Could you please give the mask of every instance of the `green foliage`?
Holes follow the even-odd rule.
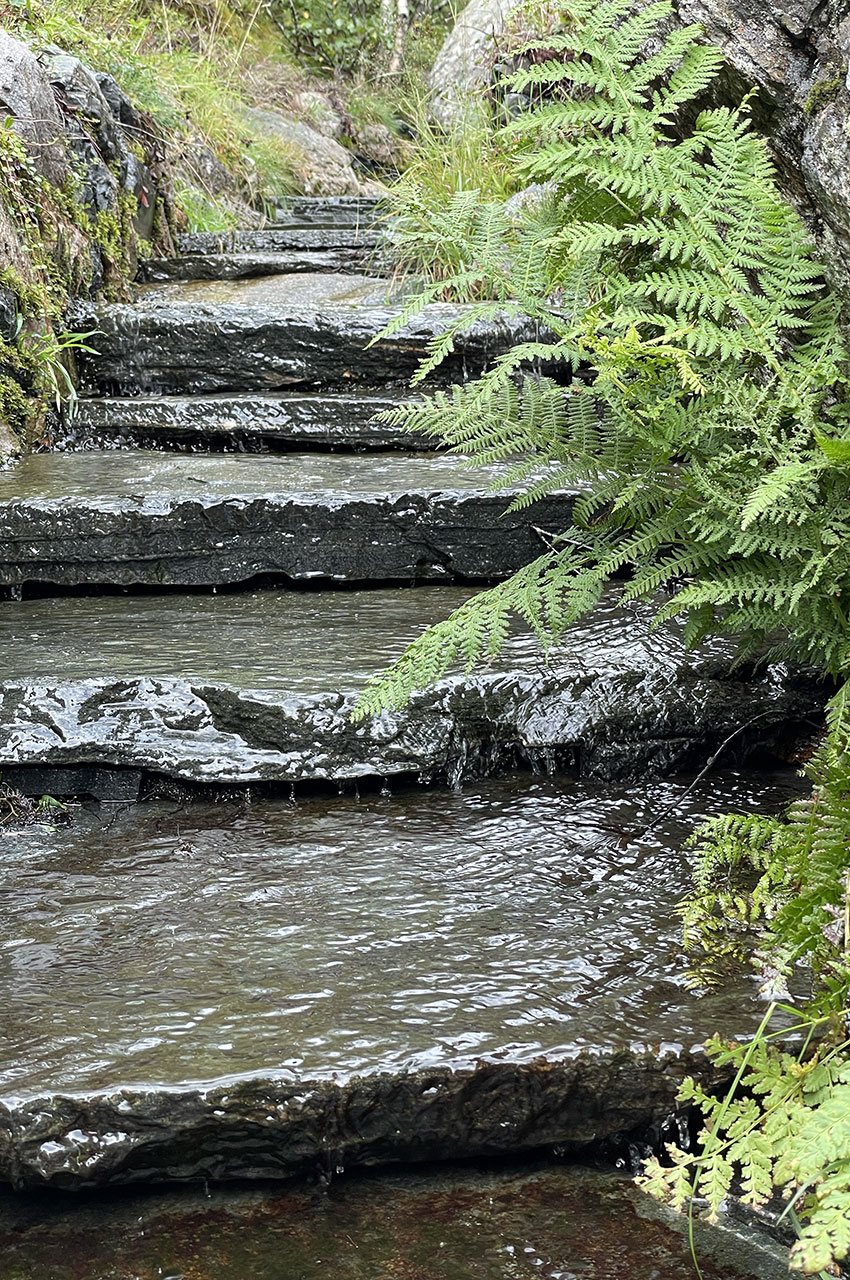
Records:
[[[416,135],[416,150],[408,167],[383,201],[383,213],[389,235],[389,248],[400,276],[425,274],[430,280],[446,282],[446,296],[468,300],[478,298],[488,286],[480,273],[472,273],[465,279],[470,247],[480,234],[478,226],[482,202],[502,202],[516,190],[517,180],[507,160],[507,147],[495,138],[486,108],[468,111],[448,132],[437,128],[429,119],[426,103],[410,100],[405,108]]]
[[[705,1046],[715,1067],[734,1077],[725,1097],[715,1096],[691,1079],[685,1081],[679,1098],[699,1108],[705,1122],[694,1153],[669,1148],[666,1161],[651,1159],[639,1181],[648,1192],[683,1209],[697,1196],[706,1201],[709,1220],[716,1221],[725,1199],[732,1189],[747,1205],[764,1207],[778,1191],[786,1201],[782,1217],[790,1219],[799,1236],[791,1252],[791,1265],[809,1274],[823,1274],[850,1253],[850,1042],[832,1043],[824,1040],[812,1051],[810,1037],[824,1026],[788,1007],[771,1004],[755,1037],[744,1045],[725,1045],[716,1037]],[[775,1042],[791,1030],[807,1033],[801,1050],[795,1056]],[[795,1027],[769,1033],[767,1029],[777,1010],[799,1019]]]
[[[384,46],[385,36],[382,25],[380,0],[276,0],[275,13],[293,55],[321,74],[339,72],[351,74],[362,68]]]
[[[744,959],[755,949],[755,960],[768,993],[787,996],[787,984],[799,963],[805,962],[814,976],[814,1008],[839,1014],[850,1004],[850,682],[845,684],[829,706],[827,735],[805,771],[814,785],[810,795],[791,804],[783,820],[755,815],[728,815],[706,822],[691,840],[697,856],[694,891],[683,907],[685,943],[695,956],[694,977],[700,982],[714,981],[713,965],[720,956]]]
[[[500,462],[513,509],[560,488],[577,494],[571,530],[547,534],[540,558],[424,632],[390,669],[369,683],[356,715],[402,704],[420,685],[498,653],[518,616],[549,646],[614,583],[623,598],[655,601],[657,622],[681,617],[688,644],[718,630],[738,637],[742,657],[795,656],[846,680],[850,658],[850,433],[846,403],[847,353],[809,236],[778,190],[765,146],[751,131],[746,107],[697,109],[721,64],[720,52],[700,43],[697,28],[667,29],[672,6],[663,0],[640,7],[627,0],[572,0],[541,61],[538,47],[508,87],[538,103],[506,126],[499,138],[527,182],[540,184],[521,206],[449,188],[438,211],[439,267],[394,328],[430,300],[447,295],[484,299],[433,346],[417,380],[439,366],[465,324],[503,312],[529,320],[528,334],[477,380],[391,412],[389,421],[429,435],[477,463]],[[704,980],[727,958],[755,956],[767,989],[778,991],[802,962],[812,969],[815,1009],[798,1016],[804,1044],[798,1057],[775,1043],[766,1026],[745,1046],[710,1045],[711,1058],[735,1078],[722,1100],[690,1081],[681,1096],[706,1118],[700,1152],[671,1151],[648,1169],[645,1186],[681,1209],[702,1196],[714,1216],[731,1189],[756,1206],[783,1190],[799,1237],[791,1262],[814,1273],[846,1255],[850,1241],[850,1060],[847,1042],[850,837],[850,684],[832,703],[827,738],[810,765],[814,794],[792,805],[784,821],[744,814],[717,819],[696,834],[696,895],[683,909],[686,938]],[[402,188],[402,217],[423,212]],[[430,244],[419,265],[438,257]]]
[[[477,596],[446,622],[417,640],[390,671],[370,682],[357,714],[400,702],[461,658],[467,667],[494,652],[507,633],[507,617],[518,613],[548,645],[598,598],[604,585],[628,569],[623,598],[655,599],[666,590],[658,621],[681,614],[691,644],[716,628],[738,635],[745,657],[765,651],[810,659],[834,673],[847,662],[850,565],[846,411],[839,399],[846,382],[846,352],[808,233],[777,189],[766,147],[750,130],[747,107],[706,109],[685,129],[682,110],[704,93],[722,63],[719,51],[700,44],[696,27],[663,34],[672,7],[664,0],[636,10],[630,0],[575,0],[562,33],[546,37],[553,57],[518,73],[512,87],[546,92],[543,105],[518,117],[503,131],[526,178],[547,184],[518,220],[503,202],[453,193],[442,231],[452,242],[456,271],[424,288],[393,327],[449,287],[462,295],[490,295],[434,344],[419,381],[441,362],[464,326],[502,311],[528,317],[539,336],[520,342],[476,381],[390,413],[390,420],[427,433],[479,462],[508,459],[504,481],[517,507],[558,488],[579,491],[572,529],[518,577]]]
[[[175,188],[175,202],[185,215],[190,231],[217,232],[225,232],[233,230],[237,224],[237,219],[231,210],[217,198],[209,195],[199,187],[193,184],[186,184]]]

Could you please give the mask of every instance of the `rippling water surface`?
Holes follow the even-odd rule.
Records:
[[[757,1016],[750,977],[743,975],[722,993],[697,1001],[685,988],[673,905],[689,884],[688,857],[678,849],[697,816],[710,810],[778,808],[800,781],[728,774],[707,779],[685,797],[685,782],[656,782],[626,789],[523,777],[477,784],[458,792],[421,789],[393,794],[219,805],[149,802],[120,811],[83,812],[69,831],[28,830],[3,836],[0,930],[0,1032],[5,1043],[0,1085],[5,1095],[61,1088],[101,1088],[123,1083],[176,1083],[271,1070],[323,1076],[505,1055],[526,1058],[587,1045],[700,1041],[714,1029],[746,1032]],[[643,837],[640,828],[678,801],[681,807]]]

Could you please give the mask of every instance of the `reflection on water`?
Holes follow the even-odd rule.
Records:
[[[683,794],[683,782],[655,782],[627,788],[518,777],[470,786],[462,792],[433,791],[227,806],[148,803],[115,814],[91,811],[68,832],[26,831],[3,837],[0,1030],[7,1045],[0,1083],[5,1094],[139,1082],[172,1083],[278,1069],[320,1076],[505,1055],[528,1058],[581,1045],[699,1041],[716,1028],[743,1033],[758,1019],[749,976],[699,1003],[683,986],[674,904],[689,884],[688,858],[677,850],[697,815],[709,810],[777,808],[787,796],[788,783],[729,774],[704,781],[648,836],[634,834]]]

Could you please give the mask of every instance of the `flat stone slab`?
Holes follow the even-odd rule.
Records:
[[[444,580],[448,577],[487,578],[504,576],[540,554],[542,541],[534,526],[560,530],[570,523],[572,494],[553,495],[529,509],[505,516],[512,493],[487,493],[498,469],[471,471],[452,456],[398,455],[375,457],[294,453],[272,456],[233,455],[193,456],[129,450],[28,455],[0,473],[0,583],[211,585],[245,581],[261,574],[279,574],[295,580],[382,581]]]
[[[305,1186],[180,1188],[129,1190],[120,1195],[39,1196],[0,1192],[0,1250],[14,1280],[82,1280],[95,1276],[147,1280],[182,1274],[174,1267],[191,1258],[190,1280],[326,1280],[330,1272],[350,1280],[373,1280],[404,1276],[405,1280],[554,1280],[681,1280],[694,1274],[688,1243],[688,1218],[665,1209],[636,1188],[628,1175],[553,1161],[505,1167],[384,1170],[365,1176],[335,1176],[326,1190],[313,1179]],[[692,1224],[703,1280],[788,1280],[787,1250],[761,1233],[728,1219],[712,1226],[696,1217]]]
[[[144,282],[216,280],[230,280],[289,273],[362,272],[372,250],[347,246],[321,250],[295,250],[287,252],[216,252],[188,254],[180,257],[149,259],[141,263],[138,278]]]
[[[137,302],[98,307],[82,302],[76,304],[72,324],[83,331],[97,329],[97,356],[84,356],[80,365],[84,388],[100,394],[197,393],[237,390],[256,392],[299,384],[342,385],[353,381],[373,388],[387,383],[408,384],[434,340],[472,309],[446,303],[431,303],[392,337],[378,338],[400,311],[400,300],[388,301],[388,282],[375,277],[305,273],[238,281],[193,282],[142,287]],[[528,322],[507,318],[476,322],[455,340],[455,351],[440,367],[441,380],[459,379],[481,367],[528,332]]]
[[[267,589],[248,594],[64,598],[8,603],[0,613],[0,771],[26,766],[141,770],[199,783],[331,781],[402,774],[454,779],[524,762],[544,771],[570,767],[591,778],[630,778],[701,766],[729,735],[740,730],[721,762],[729,763],[786,741],[790,725],[817,715],[824,696],[819,688],[779,667],[757,675],[729,675],[729,652],[713,645],[687,655],[674,625],[650,632],[648,611],[620,610],[609,597],[591,617],[571,628],[547,666],[532,635],[518,631],[499,660],[467,677],[449,676],[415,697],[405,709],[354,725],[349,714],[366,679],[392,659],[426,625],[446,616],[469,595],[461,588],[410,589],[307,593]]]
[[[4,965],[3,1022],[8,1051],[0,1067],[0,1178],[15,1185],[90,1186],[136,1181],[278,1176],[356,1164],[501,1154],[558,1143],[577,1150],[663,1119],[685,1071],[707,1069],[693,1046],[712,1031],[745,1035],[761,1017],[751,977],[734,978],[724,992],[697,999],[682,982],[675,903],[690,881],[688,857],[677,850],[698,813],[779,806],[789,798],[788,781],[716,775],[686,795],[684,783],[643,783],[631,790],[515,777],[458,791],[407,792],[316,800],[184,805],[152,801],[115,811],[79,811],[70,829],[29,828],[4,834],[0,947]],[[640,833],[666,811],[657,830]]]
[[[341,448],[350,450],[434,448],[434,441],[375,420],[377,414],[397,408],[405,397],[376,393],[324,395],[289,393],[273,395],[142,396],[127,398],[95,398],[79,400],[73,424],[59,441],[60,446],[91,448],[138,442],[154,443],[191,441],[239,444],[257,442],[273,447],[310,448]]]
[[[315,197],[294,196],[290,198],[275,210],[274,220],[269,224],[273,227],[307,227],[311,226],[356,227],[369,227],[376,219],[379,202],[377,198],[357,196]]]
[[[316,250],[373,249],[381,243],[382,236],[377,230],[365,227],[331,225],[305,226],[284,226],[276,225],[263,229],[226,232],[193,232],[182,235],[177,240],[182,255],[220,253],[288,252],[298,250]]]

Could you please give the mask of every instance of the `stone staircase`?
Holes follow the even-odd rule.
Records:
[[[281,226],[224,237],[188,236],[180,259],[148,264],[136,303],[80,309],[77,324],[101,331],[82,373],[88,397],[57,452],[22,459],[0,475],[0,653],[0,767],[4,781],[29,792],[143,801],[124,810],[84,809],[70,829],[6,832],[0,869],[9,905],[0,927],[8,1059],[0,1074],[0,1177],[20,1186],[271,1176],[354,1163],[496,1154],[556,1143],[574,1151],[660,1122],[685,1071],[705,1069],[690,1047],[716,1026],[745,1033],[758,1017],[747,979],[702,1007],[682,984],[672,903],[687,885],[687,856],[675,852],[693,812],[782,802],[788,785],[772,775],[730,775],[699,787],[651,779],[698,767],[729,738],[726,766],[778,749],[820,703],[807,678],[781,668],[734,673],[720,643],[687,655],[676,626],[650,631],[648,614],[608,599],[544,662],[532,638],[519,628],[498,661],[467,678],[454,673],[398,711],[354,725],[349,714],[366,678],[483,581],[499,580],[540,552],[540,532],[568,524],[574,494],[557,492],[529,512],[503,517],[510,494],[487,491],[497,472],[473,470],[372,419],[397,400],[430,341],[460,314],[457,306],[433,305],[389,339],[377,336],[398,309],[380,275],[350,274],[378,261],[371,209],[361,201],[297,201]],[[507,322],[473,326],[439,376],[460,379],[484,366],[520,329]],[[422,789],[421,782],[466,783],[465,790]]]

